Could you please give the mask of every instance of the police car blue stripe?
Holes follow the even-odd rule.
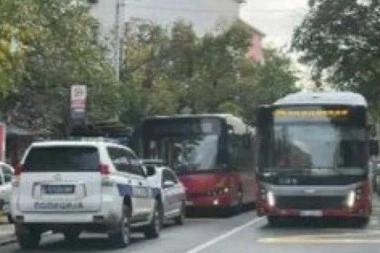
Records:
[[[122,196],[130,196],[136,198],[150,198],[157,195],[153,194],[153,188],[152,191],[152,195],[150,194],[151,190],[151,188],[147,187],[137,186],[133,186],[125,184],[118,184],[117,187],[118,187],[119,195]]]
[[[128,196],[126,195],[132,196],[132,187],[131,185],[123,184],[118,184],[117,187],[118,187],[119,195],[122,196]]]

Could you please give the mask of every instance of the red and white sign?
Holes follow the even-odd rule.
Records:
[[[87,87],[84,85],[72,85],[71,88],[71,100],[70,104],[71,110],[71,118],[74,119],[78,119],[83,120],[85,117],[86,106],[87,92]]]
[[[6,125],[2,123],[0,123],[0,160],[4,162],[5,162],[6,152]]]
[[[87,90],[85,85],[74,85],[72,86],[71,87],[71,107],[74,108],[85,108],[86,101],[87,95]]]

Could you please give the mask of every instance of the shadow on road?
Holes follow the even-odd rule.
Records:
[[[355,220],[343,219],[338,219],[330,218],[332,219],[322,218],[287,218],[289,219],[280,220],[277,225],[272,225],[268,223],[264,226],[259,229],[266,230],[276,230],[287,229],[285,230],[293,229],[297,230],[308,229],[306,230],[315,229],[322,229],[339,228],[362,229],[366,226],[358,224]]]
[[[254,206],[252,205],[246,205],[241,208],[241,210],[227,209],[219,208],[221,209],[211,209],[201,208],[197,209],[191,208],[193,209],[187,209],[186,213],[186,217],[189,218],[229,218],[247,212],[254,212]]]
[[[111,245],[106,237],[102,237],[94,234],[94,237],[88,237],[80,238],[74,242],[68,242],[63,239],[55,239],[47,242],[43,240],[41,244],[36,250],[29,250],[26,252],[68,252],[66,251],[81,252],[106,251],[125,250],[122,248],[116,249]],[[131,244],[135,245],[143,242],[148,240],[142,235],[140,237],[139,234],[133,234],[131,240]],[[19,250],[15,252],[24,252],[26,251]]]

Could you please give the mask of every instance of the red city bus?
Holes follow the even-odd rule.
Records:
[[[146,159],[161,159],[174,170],[187,190],[187,200],[186,204],[188,209],[208,209],[225,210],[229,212],[240,210],[243,205],[255,202],[254,184],[255,180],[254,173],[254,130],[239,118],[226,114],[204,114],[200,115],[189,115],[157,116],[145,119],[141,127],[142,145],[142,156]]]
[[[277,224],[286,218],[295,217],[331,217],[349,220],[356,226],[362,226],[368,223],[372,211],[371,192],[368,163],[370,156],[377,153],[377,141],[372,140],[373,134],[366,101],[360,94],[348,92],[332,92],[310,93],[300,92],[286,96],[272,105],[259,107],[257,117],[258,161],[256,174],[257,178],[257,212],[259,216],[267,216],[269,223]]]

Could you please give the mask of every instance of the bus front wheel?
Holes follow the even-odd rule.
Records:
[[[370,217],[356,217],[351,220],[351,223],[354,228],[363,228],[367,226],[370,220]]]

